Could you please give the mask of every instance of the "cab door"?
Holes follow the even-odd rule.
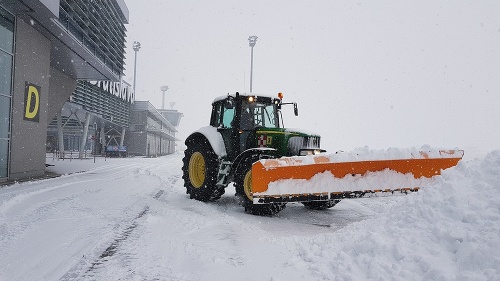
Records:
[[[222,136],[228,157],[231,160],[235,158],[239,152],[238,142],[237,135],[237,129],[235,121],[236,109],[236,105],[233,100],[226,99],[216,103],[213,106],[212,118],[211,125],[217,128],[218,131]]]

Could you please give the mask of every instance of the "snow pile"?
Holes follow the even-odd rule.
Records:
[[[455,168],[444,171],[442,177],[438,178],[434,185],[424,189],[415,194],[404,197],[391,207],[371,219],[350,225],[334,233],[317,237],[305,243],[299,238],[294,239],[298,246],[298,256],[290,258],[289,265],[308,268],[318,279],[333,280],[500,280],[500,149],[490,153],[483,159],[460,164]]]
[[[371,149],[367,146],[361,148],[357,148],[351,152],[339,152],[329,155],[330,162],[360,161],[379,160],[415,159],[438,158],[448,158],[463,157],[463,151],[458,149],[452,150],[438,148],[434,148],[428,145],[425,145],[420,148],[412,147],[414,148],[392,148],[377,150]]]
[[[328,171],[323,173],[317,174],[308,180],[302,179],[287,179],[275,181],[270,183],[267,190],[263,192],[257,193],[254,195],[266,195],[295,194],[311,193],[334,192],[347,192],[373,190],[397,190],[403,188],[411,188],[424,187],[429,185],[433,182],[434,178],[429,178],[423,177],[415,179],[412,173],[402,174],[388,169],[378,172],[368,172],[363,175],[348,175],[343,178],[335,178],[332,173]]]
[[[378,150],[371,149],[367,146],[361,148],[357,148],[350,152],[339,151],[339,152],[331,154],[326,154],[288,157],[279,159],[265,159],[260,161],[265,167],[272,168],[282,166],[294,166],[315,164],[328,162],[329,163],[367,161],[388,160],[411,159],[444,158],[461,158],[463,155],[463,151],[458,149],[452,150],[433,148],[427,145],[420,148],[393,148]]]
[[[345,192],[375,190],[398,190],[402,188],[415,188],[424,187],[432,184],[434,177],[430,178],[423,177],[415,178],[413,174],[409,173],[405,174],[388,169],[360,174],[348,174],[342,178],[335,177],[330,170],[315,175],[311,178],[305,178],[299,175],[292,175],[292,178],[274,181],[269,183],[268,189],[263,192],[254,193],[256,196],[265,195],[278,196],[282,194],[320,193],[325,192]],[[328,155],[322,155],[302,157],[286,157],[278,159],[265,159],[260,161],[267,170],[278,169],[284,167],[313,165],[314,164],[337,163],[343,162],[348,164],[351,170],[350,162],[355,162],[389,160],[424,159],[455,158],[460,159],[463,155],[463,150],[443,150],[430,148],[429,146],[425,146],[419,149],[415,148],[408,149],[392,148],[385,150],[372,150],[367,147],[357,149],[351,152],[345,152]],[[331,168],[323,167],[320,169],[333,169]]]

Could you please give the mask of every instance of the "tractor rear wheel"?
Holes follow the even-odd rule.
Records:
[[[334,207],[337,204],[342,200],[338,199],[334,199],[336,200],[321,201],[317,201],[303,202],[303,205],[308,208],[310,209],[317,210],[323,210]]]
[[[219,199],[225,192],[224,188],[216,186],[219,165],[217,156],[214,152],[208,140],[204,139],[197,139],[188,143],[183,160],[183,165],[182,169],[183,173],[184,185],[186,188],[186,193],[189,194],[191,199],[195,199],[201,201],[211,201]]]
[[[271,216],[276,214],[285,208],[286,203],[253,204],[252,187],[252,174],[251,169],[253,162],[251,159],[247,159],[242,165],[235,177],[235,181],[236,195],[239,197],[241,205],[245,208],[245,212],[250,214],[264,216]]]

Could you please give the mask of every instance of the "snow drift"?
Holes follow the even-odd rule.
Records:
[[[350,225],[331,235],[325,235],[299,247],[299,255],[291,260],[295,262],[305,262],[311,272],[316,272],[319,279],[353,280],[499,280],[500,254],[500,149],[488,154],[485,159],[459,163],[457,167],[445,171],[435,184],[418,192],[405,197],[396,204],[371,219]],[[303,243],[298,239],[297,244]]]

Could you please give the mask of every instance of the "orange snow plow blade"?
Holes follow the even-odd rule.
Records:
[[[365,160],[346,161],[336,160],[334,155],[324,155],[293,157],[285,157],[277,159],[270,159],[260,160],[252,165],[252,193],[254,203],[262,203],[327,200],[358,197],[380,193],[391,194],[396,193],[405,193],[418,190],[422,186],[429,184],[433,177],[441,174],[442,170],[455,166],[463,156],[463,150],[441,150],[437,151],[421,151],[414,153],[403,159]]]

